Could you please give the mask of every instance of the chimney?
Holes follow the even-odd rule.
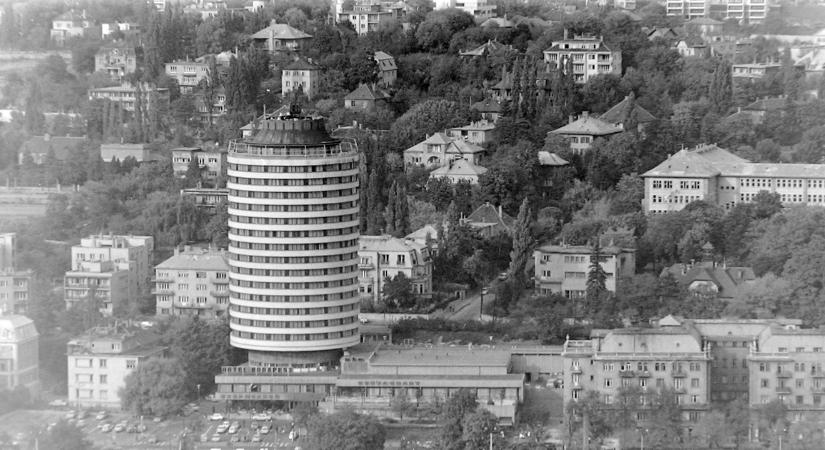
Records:
[[[499,218],[502,218],[503,217],[502,208],[500,204],[499,204],[498,208],[498,212]]]
[[[589,116],[589,112],[587,111],[583,111],[581,114],[582,118],[587,119]]]
[[[568,117],[568,123],[573,123],[575,118],[573,114],[570,114]]]

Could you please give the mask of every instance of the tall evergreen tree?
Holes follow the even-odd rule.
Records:
[[[368,234],[369,206],[369,192],[370,178],[366,161],[367,159],[365,153],[359,153],[359,164],[359,231],[363,234]]]
[[[13,47],[18,43],[19,33],[17,18],[13,9],[13,2],[8,1],[4,4],[3,9],[2,20],[0,20],[0,45],[7,48]]]
[[[725,60],[719,60],[713,73],[708,95],[711,105],[712,110],[720,115],[725,115],[732,104],[733,95],[733,91],[731,73],[731,66],[729,62]]]
[[[519,288],[524,287],[526,278],[525,270],[529,259],[532,253],[532,248],[534,244],[533,237],[531,233],[531,218],[532,214],[529,206],[529,202],[526,197],[520,206],[518,215],[513,228],[513,245],[510,254],[510,263],[508,271],[509,279]]]
[[[601,265],[602,255],[601,249],[598,236],[596,236],[592,251],[590,258],[590,263],[587,278],[587,283],[586,294],[588,303],[598,302],[601,297],[606,291],[606,274]]]
[[[25,128],[30,135],[41,134],[45,131],[45,117],[42,110],[42,97],[39,83],[36,79],[32,79],[29,87],[29,91],[25,103]]]
[[[398,184],[396,191],[396,197],[394,203],[394,227],[396,237],[403,237],[410,233],[409,212],[409,207],[406,186],[403,184]]]
[[[368,202],[370,206],[368,211],[367,234],[372,235],[376,235],[381,233],[384,227],[383,213],[384,203],[382,197],[382,186],[380,180],[378,171],[373,169],[370,175],[369,182]]]
[[[398,184],[397,181],[393,181],[388,193],[387,205],[384,211],[384,219],[386,226],[385,233],[395,236],[397,234],[395,229],[397,206],[396,207],[397,199]]]
[[[623,128],[626,132],[630,132],[635,133],[638,131],[638,121],[635,112],[636,107],[636,103],[635,94],[631,91],[627,98],[628,104],[623,120]]]
[[[796,69],[793,62],[790,51],[790,47],[786,46],[783,52],[782,64],[783,86],[783,90],[786,97],[791,100],[796,100],[799,96],[801,87],[800,85],[799,74]]]

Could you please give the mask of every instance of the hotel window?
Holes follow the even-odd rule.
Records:
[[[770,365],[767,363],[766,363],[763,362],[759,364],[759,371],[762,372],[768,372],[770,369]]]
[[[107,375],[103,374],[99,375],[99,384],[107,384]]]
[[[764,388],[768,388],[769,386],[769,379],[764,378],[760,380],[760,387]]]
[[[700,383],[699,384],[700,380],[697,378],[692,378],[691,381],[691,387],[694,388],[698,388]]]
[[[692,395],[691,398],[691,403],[695,404],[698,403],[699,396],[697,395]]]
[[[99,361],[99,367],[102,368],[106,368],[107,366],[107,360],[102,358]]]
[[[798,388],[803,388],[804,386],[804,379],[795,379],[795,387]]]
[[[605,379],[604,380],[604,387],[607,388],[612,387],[612,380],[611,378],[607,378]]]
[[[102,400],[108,400],[108,391],[106,390],[100,390],[99,393],[99,399]]]

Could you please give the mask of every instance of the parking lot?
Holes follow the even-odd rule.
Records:
[[[293,449],[300,444],[300,435],[305,435],[305,430],[293,430],[290,415],[272,411],[270,420],[252,420],[252,411],[235,411],[220,420],[208,420],[213,410],[225,411],[224,406],[204,400],[194,408],[189,407],[184,415],[160,420],[150,417],[136,417],[127,412],[119,411],[107,411],[98,418],[99,410],[78,410],[68,407],[54,407],[42,410],[19,410],[4,415],[0,421],[0,431],[18,442],[30,442],[37,431],[61,420],[66,420],[80,427],[91,442],[99,449],[159,449],[178,448],[181,438],[185,439],[199,449],[219,448],[223,450],[230,449]],[[231,434],[228,429],[219,434],[216,429],[223,421],[237,422],[237,428]],[[269,430],[266,434],[256,431],[268,424]],[[297,440],[290,440],[290,431]],[[18,448],[30,448],[24,444]]]

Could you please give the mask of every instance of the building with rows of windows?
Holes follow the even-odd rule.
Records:
[[[358,153],[354,145],[332,138],[326,133],[324,118],[301,116],[299,107],[293,107],[289,113],[263,120],[255,134],[248,138],[230,143],[228,158],[228,188],[231,345],[249,351],[249,365],[272,367],[284,372],[321,370],[337,365],[342,350],[359,342],[358,325],[359,300],[358,267],[359,210],[358,201]]]
[[[544,51],[544,60],[566,70],[569,63],[574,82],[581,84],[587,83],[590,78],[603,74],[609,74],[622,75],[622,58],[621,51],[608,47],[600,36],[574,35],[572,39],[568,37],[566,29],[563,40],[551,42],[551,47]]]
[[[161,315],[186,315],[210,318],[222,316],[228,307],[229,288],[228,272],[229,268],[224,251],[196,248],[192,249],[187,246],[181,252],[177,247],[172,256],[155,267],[155,286],[156,314]]]
[[[412,291],[419,298],[432,298],[432,260],[429,248],[425,245],[417,243],[410,239],[396,238],[390,235],[380,235],[376,236],[361,236],[359,240],[359,278],[361,297],[375,304],[383,303],[383,289],[387,281],[394,279],[401,274],[411,281]]]
[[[729,209],[741,202],[751,202],[758,193],[762,191],[779,194],[783,204],[825,204],[825,164],[752,163],[714,145],[703,144],[691,149],[682,149],[654,168],[642,175],[645,180],[644,212],[651,214],[679,211],[692,201],[701,200]]]
[[[677,403],[683,405],[683,413],[689,427],[700,419],[711,402],[727,402],[739,399],[746,401],[753,411],[773,401],[784,402],[792,421],[818,415],[825,411],[825,357],[825,330],[800,328],[802,321],[797,319],[684,319],[667,315],[649,328],[629,328],[610,330],[593,330],[589,340],[567,340],[562,351],[564,370],[564,398],[565,406],[582,398],[586,391],[598,391],[605,408],[614,408],[622,395],[638,395],[641,406],[637,412],[637,420],[649,419],[644,407],[651,400],[647,397],[664,388],[673,389]],[[751,438],[758,439],[760,423],[753,414]],[[622,388],[634,388],[631,394],[618,390]]]
[[[594,247],[577,245],[544,245],[537,248],[533,253],[535,270],[535,287],[542,294],[561,294],[568,298],[583,298],[586,292],[587,284],[587,279]],[[616,292],[617,280],[622,277],[629,277],[635,275],[635,249],[622,248],[615,246],[608,246],[600,250],[601,254],[600,264],[606,275],[605,288],[611,292]]]
[[[163,357],[166,353],[166,348],[158,344],[160,336],[152,331],[122,324],[111,327],[98,327],[91,329],[84,334],[69,341],[67,345],[68,395],[69,404],[75,407],[102,407],[116,409],[121,407],[120,391],[125,385],[125,378],[150,357]]]

